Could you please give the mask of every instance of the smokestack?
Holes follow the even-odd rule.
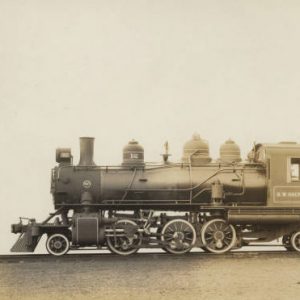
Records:
[[[94,138],[90,137],[80,137],[80,160],[78,166],[95,166],[95,164],[93,160],[94,146]]]

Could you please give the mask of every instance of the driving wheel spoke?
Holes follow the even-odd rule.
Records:
[[[167,252],[175,254],[182,254],[187,252],[191,250],[195,243],[196,239],[196,233],[194,228],[192,224],[185,220],[181,219],[175,219],[166,223],[163,228],[161,234],[161,240],[167,244],[162,248]],[[172,231],[169,230],[172,228]]]
[[[221,219],[212,219],[203,225],[201,232],[201,238],[204,245],[207,250],[211,252],[219,254],[224,253],[228,251],[235,245],[236,241],[236,232],[233,226],[228,224],[225,220]]]
[[[137,252],[142,241],[142,236],[138,233],[132,234],[134,235],[127,233],[133,230],[136,230],[137,226],[137,225],[134,221],[130,220],[120,220],[118,221],[117,221],[113,228],[114,232],[113,236],[107,236],[106,240],[108,249],[112,252],[123,256],[132,254]],[[125,232],[122,234],[118,234],[117,235],[116,230],[122,230]]]

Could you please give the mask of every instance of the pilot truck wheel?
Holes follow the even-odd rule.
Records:
[[[54,235],[49,236],[46,243],[46,248],[49,254],[56,256],[61,256],[65,254],[69,251],[70,245],[68,238],[65,235],[61,234],[52,234]]]

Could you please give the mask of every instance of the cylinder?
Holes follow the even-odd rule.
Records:
[[[80,160],[78,166],[95,166],[95,164],[93,160],[94,148],[94,138],[92,137],[80,137]]]

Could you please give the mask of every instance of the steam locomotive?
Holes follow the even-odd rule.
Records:
[[[144,149],[137,141],[132,140],[123,148],[123,163],[119,166],[97,166],[93,160],[94,138],[86,137],[80,138],[80,160],[77,166],[73,164],[73,157],[69,148],[60,148],[56,150],[56,165],[51,171],[51,189],[55,211],[41,223],[32,218],[25,221],[20,217],[20,222],[11,226],[12,232],[20,236],[10,251],[14,252],[33,252],[43,235],[47,234],[46,248],[49,253],[56,256],[65,255],[69,250],[88,249],[108,249],[112,252],[122,255],[130,255],[142,248],[159,248],[173,254],[183,254],[195,247],[217,254],[223,253],[252,243],[267,242],[280,238],[286,249],[300,252],[300,144],[292,142],[283,142],[276,144],[258,144],[253,147],[245,161],[241,160],[240,149],[234,141],[228,140],[221,146],[219,159],[212,161],[209,155],[209,147],[206,141],[196,134],[184,145],[182,160],[178,163],[169,162],[168,144],[166,142],[162,162],[157,164],[144,162]]]

